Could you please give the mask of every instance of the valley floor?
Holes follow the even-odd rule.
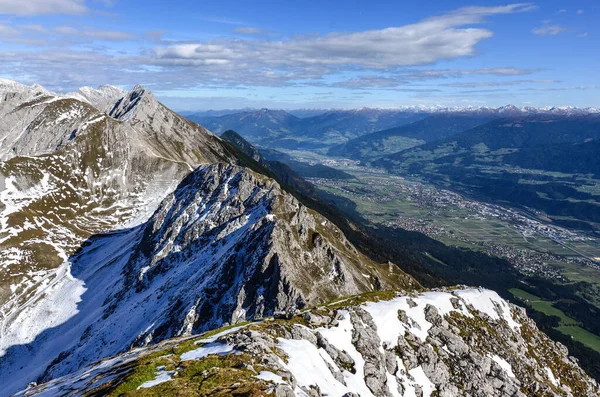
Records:
[[[482,252],[508,260],[521,273],[549,280],[553,283],[573,287],[578,295],[596,307],[600,308],[600,243],[598,235],[588,231],[569,229],[555,225],[541,212],[481,201],[446,189],[439,188],[416,176],[404,177],[390,174],[380,169],[359,166],[356,162],[330,158],[309,152],[287,152],[302,161],[319,162],[351,174],[356,179],[340,180],[313,178],[309,180],[324,191],[350,200],[356,204],[356,213],[374,223],[422,233],[445,244]],[[516,302],[547,315],[560,317],[560,322],[553,328],[592,349],[600,352],[600,336],[580,327],[581,321],[564,322],[560,315],[562,311],[551,305],[560,301],[560,297],[547,301],[547,307],[553,308],[553,312],[545,311],[518,293],[513,293]],[[431,259],[441,261],[426,253]]]

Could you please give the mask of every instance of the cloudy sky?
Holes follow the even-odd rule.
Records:
[[[0,76],[28,84],[39,83],[54,91],[65,92],[86,85],[112,84],[127,88],[139,82],[154,91],[163,102],[178,110],[190,110],[250,107],[290,108],[311,107],[390,107],[421,104],[501,106],[510,103],[520,106],[600,106],[600,3],[596,0],[547,0],[529,3],[512,3],[490,0],[475,3],[458,0],[281,1],[127,0],[0,0]]]

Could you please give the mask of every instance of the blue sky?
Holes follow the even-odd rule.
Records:
[[[126,88],[138,83],[147,86],[166,104],[178,110],[190,110],[250,107],[288,108],[315,107],[395,107],[404,105],[499,106],[511,103],[520,106],[600,106],[600,84],[598,71],[600,64],[600,3],[594,0],[526,2],[408,1],[270,1],[42,0],[0,0],[0,76],[26,83],[38,83],[62,93],[84,85],[114,84]]]

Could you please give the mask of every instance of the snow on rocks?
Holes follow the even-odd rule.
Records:
[[[285,382],[282,377],[269,371],[261,371],[256,377],[259,379],[261,379],[272,382],[276,384],[281,384],[285,383]]]
[[[501,306],[501,299],[482,289],[434,291],[359,304],[319,307],[288,320],[276,319],[230,328],[194,342],[207,344],[182,354],[175,362],[203,360],[210,355],[235,355],[234,373],[241,368],[251,374],[254,390],[277,396],[346,397],[420,397],[470,395],[501,397],[507,396],[522,397],[535,393],[552,396],[598,395],[598,385],[570,360],[567,352],[559,348],[551,349],[553,342],[544,346],[544,357],[528,356],[526,351],[539,349],[545,337],[522,311],[514,310],[514,321],[521,327],[512,327],[499,313],[497,318],[476,309],[458,296],[465,295],[471,300],[492,300]],[[43,394],[49,390],[73,392],[83,394],[131,369],[129,358],[158,351],[155,346],[138,349],[98,364],[94,364],[62,379],[27,390],[27,395]],[[178,389],[187,382],[169,382],[178,378],[178,366],[167,368],[157,365],[155,377],[139,384],[137,388],[151,388],[161,383],[163,390],[186,392]],[[564,386],[556,379],[552,370],[544,364],[543,360],[550,360],[555,370],[582,383]],[[233,376],[229,384],[222,385],[227,391],[245,387],[244,380]],[[223,367],[212,367],[214,371],[228,371],[225,363]],[[526,340],[521,334],[524,328],[532,338]],[[389,311],[398,316],[398,322],[392,321]],[[424,328],[427,334],[425,340],[421,338]],[[555,369],[559,362],[566,366]],[[513,368],[508,362],[518,362]],[[243,360],[242,366],[235,360]]]
[[[475,309],[490,316],[492,319],[497,320],[501,318],[507,321],[509,325],[513,328],[519,327],[519,324],[514,321],[512,317],[509,304],[499,296],[496,292],[489,290],[467,290],[457,291],[456,295],[463,299],[468,304],[472,305]]]
[[[505,371],[506,371],[507,375],[515,379],[515,375],[510,364],[504,359],[501,357],[497,355],[492,355],[491,357],[493,361],[494,361]]]
[[[328,354],[306,340],[292,340],[282,339],[277,346],[284,351],[288,359],[288,363],[284,366],[295,376],[298,386],[309,389],[313,385],[317,385],[322,394],[333,396],[340,396],[353,391],[359,391],[359,389],[352,389],[346,386],[334,377],[328,366],[331,358],[324,358]]]
[[[518,330],[517,323],[512,317],[510,306],[494,292],[481,289],[467,289],[454,291],[433,291],[411,296],[399,296],[393,299],[367,303],[339,311],[335,326],[319,327],[315,331],[320,339],[316,345],[308,340],[279,339],[277,347],[285,352],[287,360],[282,366],[295,376],[298,388],[296,395],[309,394],[309,390],[319,390],[322,395],[341,396],[353,392],[360,396],[430,396],[435,391],[451,392],[453,388],[439,388],[450,380],[448,368],[431,348],[431,344],[444,347],[443,351],[445,356],[462,355],[469,352],[467,345],[463,343],[465,350],[452,346],[458,342],[448,340],[449,336],[440,331],[450,332],[444,317],[454,312],[466,318],[484,316],[510,329]],[[410,346],[421,346],[408,356],[398,357],[394,349],[403,349],[399,341],[410,340]],[[516,378],[508,362],[496,355],[491,356],[512,379]],[[347,365],[340,367],[336,364],[337,352],[342,352],[350,358],[353,367],[349,370]],[[472,370],[489,371],[489,361],[477,355],[472,359],[479,362]],[[514,385],[507,385],[508,389],[519,390]],[[451,342],[450,349],[445,345]],[[506,317],[510,315],[510,323]]]

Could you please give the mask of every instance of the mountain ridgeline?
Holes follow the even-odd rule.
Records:
[[[378,265],[355,249],[336,226],[299,202],[268,177],[235,165],[259,166],[233,146],[161,105],[146,89],[138,85],[108,106],[101,100],[105,113],[91,103],[118,91],[104,88],[83,103],[80,90],[76,95],[57,95],[37,87],[11,85],[3,95],[2,108],[10,122],[19,118],[21,124],[2,123],[5,161],[0,164],[2,288],[1,382],[5,391],[14,393],[31,381],[45,381],[137,345],[157,342],[165,338],[202,331],[222,325],[294,310],[348,295],[382,289],[415,289],[420,285],[393,264]]]
[[[373,109],[364,109],[348,111],[330,111],[304,118],[300,118],[281,110],[262,109],[255,111],[244,111],[237,113],[217,116],[188,114],[189,119],[198,122],[217,134],[222,133],[229,129],[240,133],[245,139],[254,144],[269,148],[298,149],[313,149],[326,148],[365,134],[413,122],[424,117],[420,112],[401,112]]]
[[[312,187],[286,165],[266,158],[232,131],[221,138],[166,108],[141,85],[127,92],[108,86],[60,95],[38,87],[1,80],[0,85],[0,395],[154,395],[158,394],[316,396],[357,394],[361,396],[452,395],[463,389],[474,395],[526,395],[533,390],[545,395],[597,395],[599,386],[569,358],[564,347],[547,339],[525,315],[491,291],[468,289],[427,291],[408,271],[431,283],[442,281],[422,269],[413,256],[394,246],[398,265],[384,259],[386,248],[369,239],[364,230],[319,200]],[[386,111],[358,111],[350,121],[368,118],[374,129],[392,127],[378,121]],[[358,135],[325,128],[329,137]],[[279,123],[296,122],[284,114],[269,120]],[[406,113],[392,122],[409,122]],[[346,115],[336,114],[334,118],[341,125]],[[211,331],[199,340],[193,335]]]
[[[343,144],[329,149],[328,154],[335,156],[344,157],[365,162],[379,158],[387,154],[395,153],[416,146],[446,138],[486,123],[494,118],[488,114],[467,114],[443,114],[433,115],[417,122],[369,134],[353,139]]]

